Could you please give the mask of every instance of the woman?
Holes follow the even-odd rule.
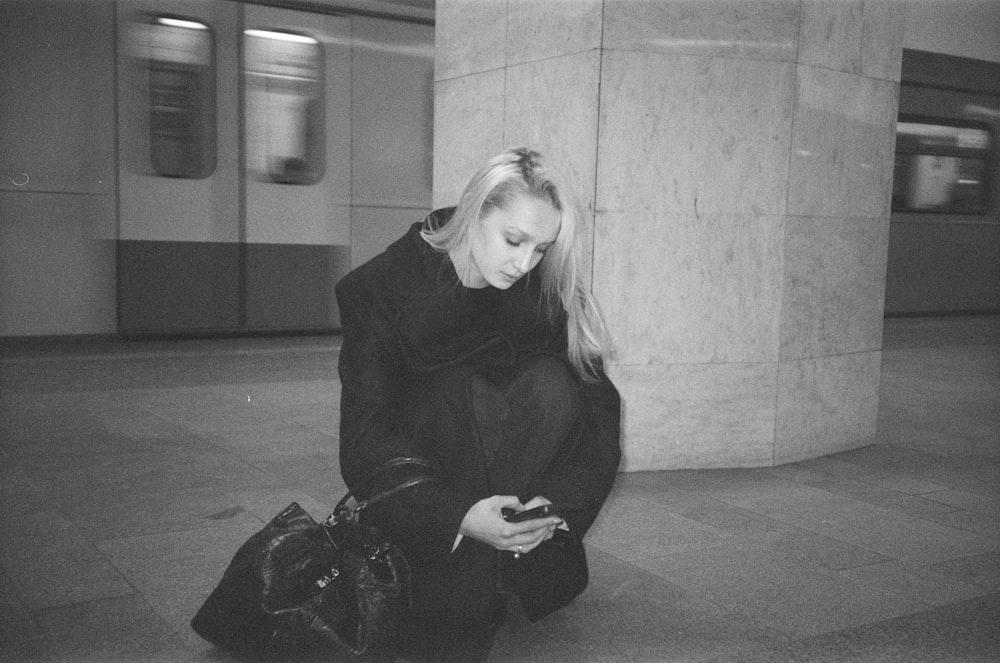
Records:
[[[581,218],[544,169],[539,154],[519,147],[496,156],[470,180],[456,208],[436,210],[380,255],[346,276],[336,287],[344,336],[339,367],[342,384],[340,462],[345,481],[353,489],[378,465],[400,455],[430,459],[442,481],[411,488],[365,510],[366,517],[389,533],[405,552],[413,572],[414,611],[407,629],[406,657],[432,661],[485,659],[504,614],[505,595],[516,594],[530,620],[538,619],[572,600],[588,582],[582,540],[607,496],[619,464],[619,395],[602,370],[608,339],[581,272]],[[503,509],[522,510],[553,503],[559,514],[514,523],[504,519]]]

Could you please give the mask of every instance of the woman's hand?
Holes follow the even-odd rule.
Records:
[[[504,520],[501,514],[501,509],[507,507],[519,510],[549,503],[545,498],[535,497],[526,504],[522,505],[516,496],[493,496],[482,500],[472,506],[463,519],[459,531],[461,535],[468,536],[485,543],[497,549],[523,554],[527,554],[545,540],[551,537],[554,530],[562,521],[560,517],[554,516],[514,523]]]
[[[547,504],[552,504],[552,502],[546,498],[541,496],[536,496],[523,505],[526,510]],[[551,527],[549,532],[545,539],[546,540],[550,539],[554,534],[554,530],[557,528],[568,531],[570,529],[563,518],[559,517],[555,525]]]

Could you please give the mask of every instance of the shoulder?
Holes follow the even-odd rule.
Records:
[[[368,289],[375,290],[387,289],[394,290],[412,281],[412,277],[419,269],[419,244],[424,242],[420,235],[421,223],[414,223],[404,235],[395,241],[381,253],[348,273],[336,285],[337,292],[351,291]]]
[[[450,219],[455,208],[445,208],[431,212],[420,222],[412,224],[405,234],[387,247],[385,251],[351,271],[338,282],[335,288],[338,297],[353,296],[367,299],[388,297],[406,299],[421,287],[437,279],[440,274],[443,256],[428,245],[422,236],[421,231],[428,228],[438,228]]]

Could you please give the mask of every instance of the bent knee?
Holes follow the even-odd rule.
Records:
[[[520,369],[512,387],[512,396],[524,401],[533,403],[547,411],[552,412],[560,411],[575,412],[578,406],[579,394],[579,381],[571,366],[560,357],[546,354],[529,357],[520,363]]]

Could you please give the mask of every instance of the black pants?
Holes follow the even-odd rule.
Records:
[[[400,415],[423,449],[427,449],[441,467],[447,467],[457,485],[470,473],[486,476],[488,486],[482,497],[493,495],[516,495],[524,502],[544,493],[544,473],[571,439],[580,415],[579,379],[566,361],[554,355],[535,355],[513,366],[493,367],[457,365],[430,375],[410,391]],[[511,555],[466,537],[448,560],[413,560],[415,613],[410,636],[409,656],[430,661],[479,661],[488,654],[498,622],[499,576],[504,556]]]

